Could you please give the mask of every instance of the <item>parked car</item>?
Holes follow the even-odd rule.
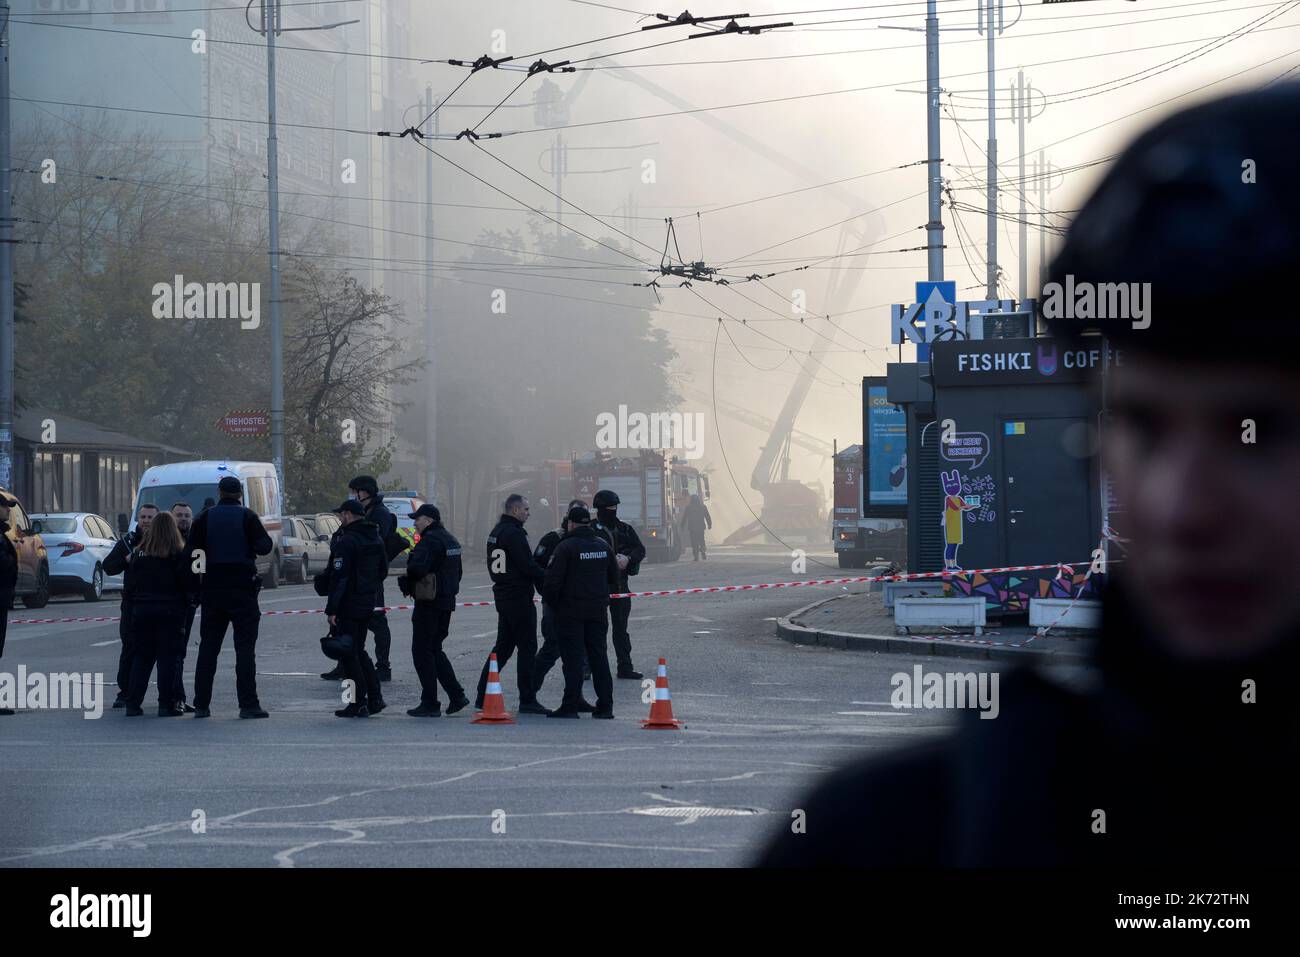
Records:
[[[8,490],[0,487],[0,492],[16,503],[11,508],[6,535],[14,545],[18,561],[18,573],[14,597],[21,597],[26,608],[42,608],[47,604],[50,591],[50,575],[47,551],[40,533],[40,527],[29,518],[16,496]]]
[[[337,514],[330,512],[327,512],[305,517],[318,535],[324,535],[327,543],[341,526],[341,520]]]
[[[88,601],[99,601],[105,591],[122,590],[122,575],[107,576],[101,566],[116,541],[116,535],[102,517],[91,513],[42,513],[31,515],[33,523],[38,523],[48,556],[50,589],[52,594],[79,593]]]
[[[302,583],[309,581],[316,572],[324,569],[329,559],[329,542],[332,531],[322,531],[317,529],[329,527],[327,523],[316,524],[318,516],[291,516],[284,518],[281,539],[282,567],[287,580]]]
[[[415,529],[414,521],[408,516],[426,502],[418,493],[410,490],[401,490],[381,493],[384,505],[397,517],[397,532],[407,539],[411,545],[391,561],[389,567],[390,575],[404,573],[410,551],[419,540],[419,536]]]
[[[219,496],[217,486],[221,478],[231,476],[238,478],[243,490],[243,504],[258,515],[274,546],[270,554],[256,557],[257,570],[266,588],[276,588],[282,575],[281,530],[281,494],[274,466],[264,462],[210,460],[169,463],[151,467],[142,475],[133,515],[119,515],[119,526],[134,527],[134,517],[142,504],[152,504],[161,510],[168,510],[176,503],[182,501],[189,503],[197,519],[205,501],[217,502]]]

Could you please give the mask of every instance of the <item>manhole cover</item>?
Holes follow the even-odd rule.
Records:
[[[759,813],[753,809],[741,808],[682,806],[650,806],[652,807],[632,808],[631,813],[650,816],[677,818],[689,818],[719,816],[752,816]]]

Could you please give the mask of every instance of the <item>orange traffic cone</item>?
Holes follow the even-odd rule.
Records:
[[[674,718],[672,708],[667,676],[666,660],[662,656],[659,660],[654,699],[652,703],[648,720],[641,721],[643,729],[680,729],[683,725]]]
[[[489,661],[488,679],[485,690],[483,710],[476,713],[471,723],[504,724],[512,724],[516,723],[511,715],[506,711],[499,678],[499,674],[496,653],[491,653]]]

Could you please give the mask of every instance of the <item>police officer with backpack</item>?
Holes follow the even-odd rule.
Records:
[[[348,487],[364,510],[364,517],[376,525],[379,536],[385,547],[386,558],[389,563],[409,546],[409,542],[397,533],[397,518],[384,504],[375,477],[363,475],[350,480]],[[380,682],[391,681],[390,652],[392,638],[386,612],[373,610],[366,626],[375,636],[375,667]],[[386,607],[382,578],[378,583],[374,605],[377,609]]]
[[[242,487],[237,477],[227,475],[218,482],[219,501],[194,520],[187,545],[186,562],[201,575],[200,596],[201,608],[200,645],[196,667],[194,700],[195,718],[208,718],[218,656],[228,627],[233,628],[236,663],[237,692],[241,718],[267,718],[269,713],[262,709],[257,696],[255,650],[261,615],[257,594],[261,584],[254,557],[271,553],[274,544],[255,512],[241,505]]]
[[[334,510],[341,517],[341,533],[336,540],[329,568],[328,597],[325,611],[331,626],[344,644],[339,660],[341,668],[354,685],[354,698],[342,709],[335,711],[336,716],[349,718],[374,716],[386,708],[375,666],[365,648],[365,640],[374,605],[374,595],[388,574],[388,566],[384,546],[375,523],[366,518],[362,504],[350,499]]]
[[[606,643],[610,594],[619,588],[620,572],[614,550],[590,526],[590,514],[584,506],[575,506],[567,513],[568,532],[556,547],[545,574],[543,589],[544,600],[555,610],[565,681],[564,697],[560,706],[548,715],[557,718],[577,718],[583,709],[583,658],[590,668],[597,698],[592,718],[612,719],[613,683],[610,673]]]
[[[408,516],[414,521],[419,540],[408,558],[406,574],[398,579],[399,588],[414,599],[415,607],[412,614],[412,657],[421,685],[421,703],[406,713],[414,717],[439,717],[442,713],[436,686],[441,683],[449,698],[448,715],[457,713],[470,703],[443,649],[462,576],[461,545],[442,524],[440,513],[436,506],[425,503]]]

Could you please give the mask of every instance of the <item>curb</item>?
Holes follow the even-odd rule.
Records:
[[[814,602],[776,619],[776,633],[782,639],[795,644],[807,644],[834,648],[839,650],[968,658],[988,660],[1032,660],[1047,664],[1079,664],[1089,662],[1092,656],[1086,653],[1064,650],[1041,650],[1032,648],[977,646],[955,641],[893,635],[870,635],[811,628],[794,623],[793,618],[845,596],[835,595]]]

